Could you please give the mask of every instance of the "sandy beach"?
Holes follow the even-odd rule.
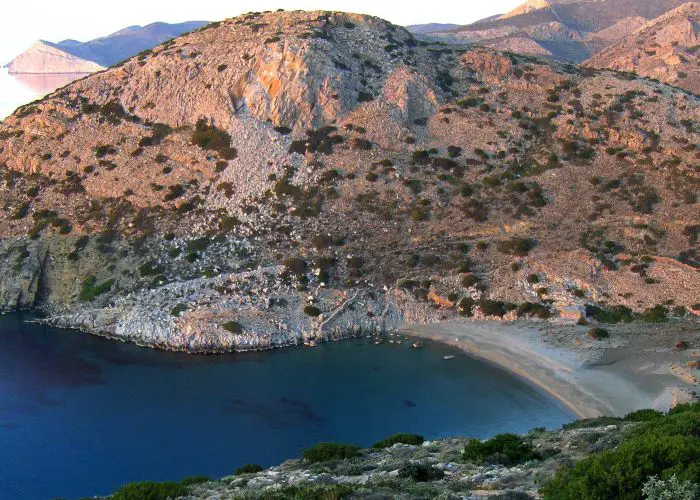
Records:
[[[687,363],[700,359],[700,325],[695,319],[658,324],[636,323],[606,326],[611,338],[600,341],[591,339],[586,334],[590,327],[534,321],[515,321],[511,322],[481,321],[447,322],[421,326],[406,326],[400,333],[450,344],[474,356],[497,365],[527,380],[555,397],[578,418],[590,418],[602,415],[621,416],[638,409],[651,408],[666,410],[678,402],[684,402],[694,397],[698,390],[698,370]],[[689,346],[683,350],[674,346],[683,341]]]

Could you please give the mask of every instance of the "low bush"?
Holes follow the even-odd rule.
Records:
[[[516,256],[525,256],[536,246],[536,242],[534,240],[527,238],[515,237],[508,240],[500,241],[497,246],[498,252]]]
[[[444,473],[442,470],[428,464],[412,463],[408,463],[399,469],[398,477],[411,479],[416,482],[423,482],[436,481],[444,478]]]
[[[628,323],[634,321],[634,315],[631,309],[621,305],[616,306],[609,308],[603,308],[592,305],[586,305],[586,315],[601,323],[614,324],[621,322]]]
[[[642,489],[650,477],[670,478],[674,476],[681,482],[700,483],[700,440],[698,434],[700,427],[700,403],[678,406],[666,415],[659,417],[648,413],[632,414],[633,418],[643,416],[647,421],[629,433],[624,441],[615,449],[599,453],[582,460],[572,467],[562,468],[540,489],[545,499],[603,500],[612,499],[642,499]]]
[[[144,481],[126,484],[116,491],[111,498],[114,500],[165,500],[180,497],[187,494],[187,490],[186,486],[175,482],[156,482]]]
[[[310,305],[309,305],[304,308],[304,313],[308,316],[313,317],[317,317],[321,315],[322,311],[318,308],[314,306]]]
[[[587,333],[587,335],[591,338],[595,340],[600,340],[604,339],[609,338],[610,335],[607,329],[596,327],[595,328],[591,328]]]
[[[320,443],[303,451],[303,458],[308,461],[314,463],[333,460],[343,460],[356,457],[360,455],[360,448],[356,446],[352,445],[329,442]]]
[[[91,301],[98,296],[108,292],[111,288],[115,281],[114,279],[110,279],[102,283],[98,284],[95,276],[89,276],[84,279],[79,297],[81,301]]]
[[[186,477],[180,481],[180,485],[186,486],[203,483],[211,481],[211,478],[201,475],[194,476],[190,476]]]
[[[235,470],[235,475],[237,476],[245,474],[250,474],[260,472],[264,469],[260,465],[256,464],[245,464]]]
[[[505,465],[516,465],[531,460],[540,458],[529,443],[525,443],[522,437],[512,434],[499,434],[490,439],[483,441],[474,440],[465,446],[462,455],[463,461],[473,462],[478,464],[489,463]]]
[[[228,321],[222,324],[222,328],[232,333],[237,334],[241,334],[243,331],[243,327],[240,323],[233,321]]]
[[[182,304],[178,304],[172,308],[170,314],[175,317],[179,316],[188,309],[187,305],[180,303]]]
[[[530,302],[526,302],[519,305],[517,311],[518,317],[525,316],[537,317],[541,319],[547,319],[551,317],[552,313],[549,308],[543,305],[535,303]]]
[[[412,445],[421,445],[424,441],[424,437],[419,435],[414,434],[398,433],[400,434],[395,434],[384,439],[379,441],[372,445],[373,448],[387,448],[392,446],[398,443]]]
[[[213,125],[208,124],[205,119],[201,119],[196,122],[194,133],[192,133],[191,142],[203,149],[208,150],[216,151],[223,160],[234,160],[237,156],[237,150],[231,146],[231,136],[225,131],[217,128]]]
[[[655,307],[647,309],[640,315],[641,319],[647,322],[656,323],[664,322],[668,320],[669,311],[667,307],[660,305],[655,306]]]

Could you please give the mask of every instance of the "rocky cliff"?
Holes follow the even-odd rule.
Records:
[[[698,98],[666,85],[612,72],[586,69],[478,48],[457,47],[417,40],[406,30],[374,17],[331,12],[254,13],[220,22],[158,46],[118,66],[76,82],[24,108],[0,124],[2,279],[0,294],[3,308],[38,307],[47,312],[49,322],[166,348],[199,351],[267,347],[395,328],[401,321],[426,322],[455,317],[557,317],[567,321],[601,318],[662,318],[698,311]]]

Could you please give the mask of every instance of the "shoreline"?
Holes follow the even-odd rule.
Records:
[[[692,380],[692,370],[682,373],[691,378],[684,380],[676,369],[700,355],[697,345],[699,333],[698,326],[690,323],[679,325],[668,324],[658,325],[637,324],[625,325],[610,325],[611,339],[601,342],[587,339],[584,328],[561,324],[519,320],[511,322],[483,321],[461,322],[445,322],[429,325],[405,325],[400,329],[400,333],[453,346],[472,356],[495,365],[523,379],[552,396],[577,418],[594,418],[602,415],[620,417],[638,409],[651,408],[667,410],[677,402],[684,402],[697,392],[698,384]],[[674,339],[683,340],[696,349],[673,350]]]
[[[639,409],[651,408],[666,411],[677,403],[697,399],[699,374],[696,368],[688,366],[688,362],[700,360],[700,323],[691,319],[657,324],[637,322],[605,326],[611,337],[599,342],[585,335],[590,326],[579,326],[557,321],[540,321],[520,319],[512,321],[484,320],[448,320],[432,323],[403,323],[389,330],[394,333],[439,342],[457,348],[469,355],[503,369],[520,378],[557,400],[564,410],[577,418],[593,418],[603,415],[620,417]],[[199,350],[181,349],[145,343],[100,331],[51,324],[36,317],[25,321],[134,344],[144,348],[160,349],[194,355],[202,355],[260,351],[303,346],[301,342],[244,349],[213,349]],[[371,336],[367,333],[348,332],[348,334],[327,341]],[[679,340],[687,343],[688,349],[673,349]]]

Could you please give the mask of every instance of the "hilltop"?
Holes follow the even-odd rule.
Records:
[[[409,31],[374,17],[333,12],[257,12],[215,23],[160,45],[114,67],[71,84],[37,102],[20,108],[0,125],[2,274],[1,308],[38,307],[46,312],[48,322],[154,346],[195,352],[262,348],[396,329],[400,324],[455,319],[536,317],[571,322],[659,320],[698,312],[698,97],[660,83],[610,71],[601,71],[474,47],[449,46],[417,40]]]
[[[700,3],[690,2],[647,23],[623,40],[598,54],[585,63],[586,66],[633,72],[642,76],[657,79],[669,84],[678,86],[696,94],[700,93],[700,59],[698,52],[700,45]]]
[[[34,45],[7,64],[10,73],[36,73],[40,74],[61,73],[92,73],[108,67],[172,38],[201,27],[207,23],[201,22],[188,22],[176,24],[159,23],[143,26],[132,26],[109,35],[86,42],[67,40],[57,43],[39,40]]]

